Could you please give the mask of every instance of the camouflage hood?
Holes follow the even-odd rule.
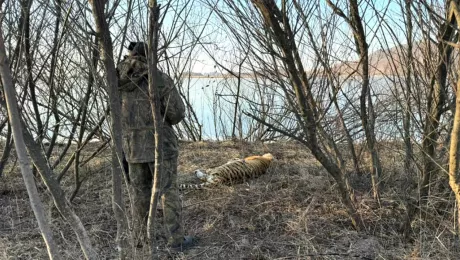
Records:
[[[142,56],[126,56],[122,63],[118,67],[118,74],[119,79],[118,90],[121,91],[131,92],[137,88],[143,79],[148,79],[148,66],[146,58]],[[163,78],[159,72],[157,72],[157,76],[155,79],[159,88],[164,87],[165,85]]]

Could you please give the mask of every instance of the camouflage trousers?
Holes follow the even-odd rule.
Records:
[[[181,205],[177,185],[177,158],[162,161],[163,175],[160,181],[161,193],[160,192],[163,211],[163,226],[166,234],[168,245],[176,245],[181,243],[184,237],[184,233],[181,224],[180,214],[181,212]],[[136,239],[145,240],[147,229],[147,220],[149,211],[152,185],[153,185],[154,162],[149,163],[129,163],[129,172],[131,187],[133,215],[133,231]],[[156,230],[158,231],[158,225],[155,225]]]

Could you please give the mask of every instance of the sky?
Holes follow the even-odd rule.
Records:
[[[166,14],[162,27],[163,32],[170,38],[178,33],[178,37],[169,49],[170,57],[177,57],[179,50],[178,46],[185,43],[190,45],[196,38],[198,34],[202,33],[200,38],[203,45],[195,45],[191,54],[193,60],[190,67],[185,70],[204,73],[211,73],[217,70],[215,62],[210,58],[210,54],[218,57],[218,61],[229,67],[234,66],[240,55],[233,36],[215,12],[211,13],[211,10],[219,9],[228,14],[229,10],[223,7],[223,0],[210,0],[208,5],[205,0],[189,1],[177,0],[172,2]],[[384,47],[392,47],[396,45],[395,37],[402,44],[407,43],[404,33],[404,19],[399,3],[403,0],[373,0],[372,5],[362,0],[360,13],[364,16],[365,28],[371,53]],[[356,60],[357,56],[351,39],[352,34],[348,26],[342,18],[337,18],[338,30],[334,33],[338,36],[334,38],[335,42],[332,46],[334,52],[343,60]],[[129,27],[131,32],[127,40],[138,38],[146,32],[147,13],[145,8],[143,14],[134,17]],[[322,14],[323,26],[327,25],[328,21],[323,19],[329,19],[327,15],[331,13],[331,9],[326,5],[325,1],[318,0]],[[336,1],[343,10],[347,13],[346,1]],[[146,6],[147,1],[142,0],[133,0],[138,4]],[[383,15],[386,23],[382,26],[379,22]],[[311,22],[310,27],[319,28],[315,22]],[[204,45],[211,54],[202,49]],[[167,1],[158,1],[164,6]],[[123,16],[123,5],[119,15]],[[121,30],[115,27],[111,30]],[[135,11],[139,6],[135,5]]]

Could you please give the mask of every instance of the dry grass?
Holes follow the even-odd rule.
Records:
[[[359,203],[359,211],[367,229],[359,233],[354,231],[343,207],[339,201],[333,182],[322,168],[302,146],[292,143],[255,144],[225,142],[204,142],[200,143],[182,143],[179,164],[179,181],[190,180],[193,170],[217,166],[233,158],[270,152],[278,159],[268,174],[244,184],[213,190],[189,191],[182,193],[183,203],[183,221],[186,232],[199,238],[196,246],[182,254],[164,253],[164,259],[459,259],[454,251],[455,243],[450,232],[453,228],[453,198],[446,199],[443,181],[439,182],[437,194],[444,199],[431,199],[428,221],[416,220],[413,225],[416,234],[413,242],[405,242],[397,231],[405,210],[397,195],[403,179],[400,162],[393,153],[384,160],[385,171],[383,200],[380,206],[372,201],[369,195],[369,180],[365,177],[354,177]],[[47,259],[43,243],[27,198],[27,194],[17,168],[0,180],[0,259]],[[88,177],[74,203],[75,209],[89,232],[94,245],[105,259],[116,259],[115,242],[116,229],[111,207],[111,174],[107,155],[91,162],[90,166],[82,170]],[[56,241],[66,259],[83,259],[75,236],[53,208],[47,213],[51,219]],[[62,181],[68,195],[72,191],[73,181],[70,175]],[[43,201],[50,201],[47,192],[41,187]]]

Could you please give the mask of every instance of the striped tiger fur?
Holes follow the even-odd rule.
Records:
[[[233,160],[223,165],[209,170],[205,173],[199,170],[195,171],[196,176],[204,183],[198,184],[179,184],[179,190],[194,189],[200,189],[222,185],[229,185],[243,182],[248,179],[255,178],[265,174],[274,158],[270,152],[261,156],[251,156],[243,159]]]

